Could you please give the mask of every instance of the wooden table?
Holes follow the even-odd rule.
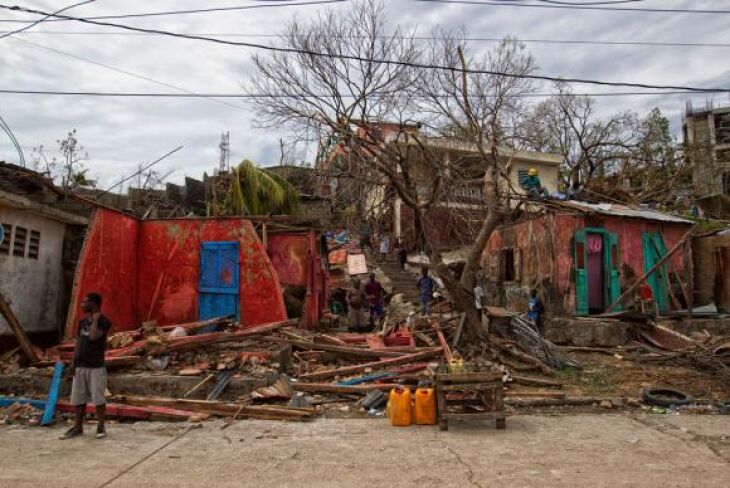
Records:
[[[504,410],[502,372],[465,372],[463,373],[436,373],[435,380],[439,424],[440,430],[448,430],[448,420],[494,420],[497,429],[506,429],[506,418]]]

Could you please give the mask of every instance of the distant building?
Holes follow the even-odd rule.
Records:
[[[687,155],[693,166],[693,184],[697,197],[704,198],[719,195],[730,196],[730,105],[718,107],[709,102],[703,109],[694,108],[689,102],[683,121],[683,136],[686,147]]]
[[[0,259],[0,291],[11,303],[11,307],[24,329],[32,336],[45,334],[49,340],[56,339],[61,332],[81,236],[88,221],[86,217],[63,210],[59,204],[63,199],[63,193],[54,186],[51,180],[40,174],[25,168],[0,162]],[[4,319],[0,317],[0,336],[10,335],[10,331]]]

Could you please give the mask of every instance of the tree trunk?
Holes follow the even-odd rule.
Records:
[[[484,249],[492,233],[501,222],[503,218],[503,213],[494,207],[489,213],[478,235],[469,252],[465,266],[463,270],[460,282],[462,287],[471,289],[474,286],[476,273]]]

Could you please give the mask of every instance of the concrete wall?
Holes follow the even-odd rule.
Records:
[[[11,301],[11,306],[25,330],[30,333],[60,330],[63,324],[60,299],[63,284],[62,271],[63,244],[65,225],[61,223],[27,211],[4,207],[0,212],[0,222],[27,229],[25,250],[22,257],[13,255],[13,236],[5,236],[11,243],[9,255],[0,254],[0,292]],[[29,246],[31,230],[40,232],[38,259],[29,258]],[[10,331],[4,319],[0,317],[0,335],[9,335]]]
[[[512,162],[512,167],[510,175],[511,184],[513,189],[522,194],[526,193],[521,187],[519,183],[519,170],[527,171],[531,168],[537,169],[541,184],[547,190],[548,194],[553,194],[557,191],[559,182],[559,165],[536,162],[528,162],[517,160]]]

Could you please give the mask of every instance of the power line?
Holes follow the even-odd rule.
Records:
[[[293,98],[300,99],[323,98],[331,98],[335,96],[328,94],[316,94],[304,96],[298,95],[278,95],[243,93],[239,94],[231,93],[166,93],[144,92],[111,92],[89,91],[60,91],[26,90],[0,89],[0,94],[39,95],[60,96],[116,97],[137,98],[232,98],[249,99],[272,98]],[[697,94],[697,90],[674,90],[658,92],[618,92],[574,93],[575,96],[606,97],[631,96],[658,96],[688,94]],[[556,95],[555,93],[525,93],[510,96],[517,98],[533,98],[548,97]],[[710,94],[717,93],[721,95],[729,91],[721,88],[720,90],[704,90],[699,93]],[[348,95],[342,94],[340,98],[355,98],[355,95]],[[488,95],[474,96],[471,98],[492,98]],[[444,98],[450,97],[453,95],[444,94],[436,96]],[[413,97],[419,99],[425,97]]]
[[[10,36],[27,30],[47,20],[54,15],[73,8],[94,2],[96,0],[86,0],[69,6],[68,6],[58,10],[55,12],[30,23],[26,26],[18,29],[14,31],[7,32],[0,35],[0,39],[2,39]]]
[[[730,88],[706,88],[676,85],[658,85],[645,83],[627,82],[612,82],[597,80],[577,78],[565,78],[543,75],[530,75],[509,73],[480,69],[465,69],[454,66],[445,66],[385,59],[369,58],[352,55],[324,53],[308,50],[236,41],[232,41],[207,37],[182,34],[163,30],[135,27],[124,24],[97,21],[57,14],[50,14],[46,12],[22,7],[11,7],[0,3],[0,8],[7,10],[19,10],[25,12],[52,16],[90,24],[117,28],[131,31],[153,33],[186,39],[205,41],[218,44],[248,47],[275,52],[301,54],[313,56],[378,64],[393,65],[419,69],[434,69],[457,72],[498,76],[510,78],[531,79],[544,81],[638,88],[652,89],[685,90],[701,93],[710,92],[730,92]]]
[[[667,9],[662,9],[643,7],[617,7],[581,5],[575,4],[571,5],[555,4],[530,4],[507,2],[484,1],[472,0],[411,0],[416,2],[466,5],[487,6],[516,7],[531,8],[554,9],[585,10],[620,12],[640,12],[663,13],[711,14],[730,14],[730,10],[692,9],[673,8]]]
[[[90,20],[105,20],[135,18],[167,16],[182,15],[243,10],[270,8],[275,8],[289,6],[307,6],[328,4],[345,2],[349,0],[314,0],[302,2],[281,4],[269,4],[223,7],[168,11],[142,13],[95,16],[87,17]],[[17,23],[31,23],[32,21],[17,20],[9,19],[2,19],[0,22]],[[72,19],[60,18],[50,19],[49,22],[67,21]],[[22,11],[22,7],[18,7],[13,10]]]
[[[249,111],[246,107],[237,105],[221,100],[203,95],[191,90],[165,82],[154,79],[150,77],[122,69],[73,54],[30,41],[14,38],[14,41],[25,43],[39,48],[75,59],[113,71],[156,84],[177,90],[190,95],[200,95],[201,98],[206,98],[218,103],[234,108]]]
[[[623,41],[589,40],[551,39],[530,39],[516,38],[519,42],[529,44],[553,44],[586,45],[631,46],[666,47],[689,47],[730,48],[730,43],[669,42],[649,41]],[[135,32],[82,31],[33,31],[23,33],[23,35],[37,34],[56,35],[88,35],[111,36],[151,36],[159,34]],[[282,35],[274,34],[206,33],[180,33],[186,35],[225,38],[268,38],[279,39]],[[403,40],[412,39],[417,41],[444,40],[444,37],[434,36],[389,36],[373,36],[378,39],[398,39]],[[502,42],[506,36],[500,37],[465,37],[459,39],[467,42]],[[349,35],[347,36],[332,36],[336,38],[351,40],[356,39],[365,39],[366,36]],[[1,34],[8,31],[0,31]]]

